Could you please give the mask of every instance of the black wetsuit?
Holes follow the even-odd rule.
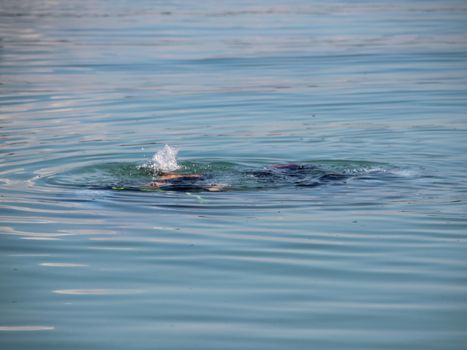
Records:
[[[261,169],[257,169],[243,171],[239,174],[239,178],[235,179],[235,183],[222,184],[222,188],[215,191],[226,191],[234,189],[270,188],[287,186],[314,187],[332,181],[340,181],[344,180],[349,176],[341,173],[326,171],[314,165],[308,164],[279,164]],[[161,190],[178,191],[212,191],[213,186],[218,186],[216,176],[209,174],[205,174],[198,177],[194,177],[186,176],[162,181],[155,186]]]

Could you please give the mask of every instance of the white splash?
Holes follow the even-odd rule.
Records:
[[[177,162],[176,158],[178,153],[178,149],[173,148],[166,144],[164,147],[154,154],[153,159],[152,157],[151,167],[155,173],[165,173],[174,171],[181,168],[180,167]]]

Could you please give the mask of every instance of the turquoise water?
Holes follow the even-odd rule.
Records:
[[[0,348],[7,349],[464,349],[467,342],[467,178],[467,4],[463,1],[252,1],[17,1],[0,1]],[[179,149],[180,172],[213,172],[215,181],[230,185],[229,190],[217,192],[146,189],[154,175],[144,167],[166,143]],[[345,173],[345,179],[304,186],[288,180],[258,182],[244,174],[286,163],[311,164],[326,172]]]

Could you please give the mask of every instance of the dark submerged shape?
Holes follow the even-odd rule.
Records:
[[[302,163],[282,163],[256,166],[251,164],[226,162],[217,160],[212,161],[203,159],[195,161],[183,161],[179,170],[173,172],[157,173],[150,164],[143,165],[130,162],[118,162],[94,164],[39,178],[36,182],[47,182],[48,186],[69,187],[96,190],[130,191],[149,192],[173,191],[180,192],[204,192],[247,191],[268,190],[282,188],[290,188],[313,187],[334,184],[338,185],[343,184],[350,178],[356,178],[364,180],[381,180],[394,178],[394,170],[398,169],[388,164],[374,162],[339,160],[326,160],[306,161]]]
[[[334,172],[328,172],[315,165],[307,164],[277,164],[259,169],[244,170],[237,173],[237,178],[233,179],[229,182],[222,182],[226,178],[210,173],[202,174],[198,173],[190,174],[179,174],[175,173],[163,174],[150,183],[149,187],[156,189],[174,191],[204,191],[215,192],[246,189],[263,189],[287,186],[312,187],[320,185],[332,181],[336,182],[345,180],[349,176],[342,173]]]

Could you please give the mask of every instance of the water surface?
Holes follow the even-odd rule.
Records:
[[[467,60],[467,6],[464,1],[223,1],[18,1],[0,1],[0,348],[5,349],[437,349],[463,349],[467,341],[467,222],[466,218]],[[237,186],[234,190],[218,192],[120,190],[140,189],[154,177],[141,169],[165,143],[179,148],[178,161],[190,171],[213,171],[224,182],[246,184],[240,174],[276,164],[313,164],[327,171],[346,173],[345,179],[308,187],[281,181],[279,186]]]

